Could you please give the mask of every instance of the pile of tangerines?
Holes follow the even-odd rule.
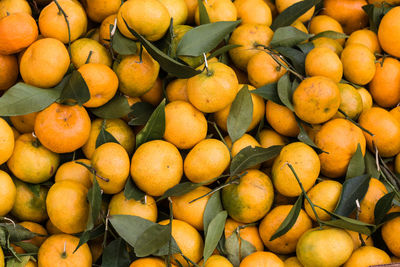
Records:
[[[399,0],[124,0],[0,0],[0,266],[78,267],[101,266],[159,267],[163,266],[250,267],[276,266],[337,267],[362,267],[400,262],[400,47],[400,5]]]

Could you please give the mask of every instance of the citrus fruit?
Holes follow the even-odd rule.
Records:
[[[247,225],[243,223],[240,223],[230,218],[229,217],[226,221],[225,225],[224,232],[225,239],[227,239],[233,234],[236,232],[240,236],[239,243],[240,245],[242,239],[250,243],[258,251],[263,251],[264,249],[264,245],[259,233],[257,226],[251,225]]]
[[[303,1],[301,0],[276,0],[275,3],[277,9],[279,13],[281,13],[286,9],[291,6],[297,3]],[[310,20],[314,12],[315,8],[316,7],[313,7],[310,9],[298,18],[299,21],[304,22]]]
[[[204,186],[201,186],[185,194],[178,196],[171,197],[172,203],[172,209],[174,217],[175,218],[186,222],[200,231],[204,230],[203,217],[206,206],[209,199],[211,195],[204,196],[212,190]],[[193,202],[190,202],[198,198],[201,198]]]
[[[251,84],[257,88],[268,84],[276,82],[286,73],[286,69],[281,65],[288,65],[282,61],[279,57],[275,56],[273,57],[265,51],[260,51],[251,57],[248,62],[247,67],[248,77]],[[276,61],[281,61],[279,65]]]
[[[0,34],[2,37],[0,41],[0,54],[7,55],[14,54],[21,51],[33,43],[37,39],[38,35],[38,28],[35,21],[30,14],[21,12],[17,13],[11,14],[0,19]]]
[[[353,32],[349,37],[346,42],[346,46],[355,43],[364,45],[370,49],[372,53],[379,53],[381,52],[381,48],[379,43],[378,38],[376,33],[366,28],[359,30]]]
[[[363,110],[363,104],[361,96],[358,90],[357,90],[351,85],[350,84],[338,83],[338,85],[340,92],[341,98],[341,102],[339,108],[342,111],[350,118],[356,120],[359,116]],[[344,115],[340,112],[338,112],[335,117],[344,117]]]
[[[368,23],[368,17],[362,7],[368,4],[366,0],[324,0],[324,6],[323,13],[335,19],[342,25],[343,29],[346,34],[351,34],[353,31],[364,28]]]
[[[1,170],[0,171],[0,197],[2,200],[2,202],[0,206],[0,216],[4,216],[9,213],[12,209],[14,205],[16,198],[16,187],[13,181],[9,175],[5,172]]]
[[[233,267],[232,263],[226,258],[220,255],[211,255],[207,260],[202,266],[207,267]],[[202,264],[204,259],[203,260],[198,264]]]
[[[340,56],[343,50],[343,48],[339,42],[337,40],[326,37],[321,37],[314,39],[311,41],[316,49],[318,47],[323,47],[331,49],[334,52],[339,56]]]
[[[149,257],[144,257],[146,258],[141,258],[137,259],[131,263],[129,267],[165,267],[167,266],[164,260],[160,259],[161,258]]]
[[[328,153],[323,153],[319,154],[321,165],[321,173],[331,178],[337,178],[345,175],[350,161],[357,149],[359,144],[362,153],[365,154],[366,142],[362,130],[347,120],[339,118],[326,122],[316,134],[315,137],[315,144],[321,149]]]
[[[23,115],[15,116],[10,116],[10,119],[13,125],[18,131],[20,133],[32,133],[34,130],[34,125],[36,118],[38,112],[34,112]]]
[[[47,211],[50,219],[55,226],[65,233],[72,234],[81,232],[85,230],[89,211],[89,205],[87,202],[87,195],[88,189],[80,183],[73,181],[60,181],[62,182],[55,183],[49,190],[46,200]]]
[[[374,246],[373,241],[371,236],[366,236],[368,235],[358,233],[358,232],[353,231],[349,230],[346,229],[346,230],[350,236],[351,236],[353,240],[353,244],[354,246],[353,251],[361,247],[362,245],[361,239],[363,239],[364,242],[366,246]],[[360,234],[361,235],[361,238],[360,238]]]
[[[168,100],[172,102],[172,101],[176,101],[179,100],[189,102],[189,100],[187,94],[187,79],[175,79],[168,84],[166,88],[166,95]]]
[[[46,229],[41,225],[40,224],[28,221],[24,221],[19,223],[18,224],[27,229],[33,233],[37,234],[39,234],[31,239],[22,241],[20,241],[26,243],[30,243],[36,246],[36,247],[40,247],[45,240],[47,239],[48,233]],[[19,253],[25,253],[25,250],[24,250],[20,247],[13,245],[14,249]]]
[[[38,190],[34,192],[31,187],[28,186],[28,184],[22,182],[17,179],[14,180],[16,190],[16,194],[15,203],[11,211],[11,214],[21,221],[41,222],[47,219],[48,217],[46,209],[46,199],[48,190],[49,189],[41,185]]]
[[[150,221],[156,222],[157,218],[157,208],[155,200],[150,196],[146,195],[142,200],[127,199],[123,192],[113,195],[109,204],[108,208],[111,215],[125,215],[138,216]]]
[[[335,267],[340,266],[346,262],[351,256],[353,249],[353,241],[349,234],[343,229],[323,227],[323,229],[315,228],[309,230],[301,236],[297,244],[296,253],[298,260],[305,266],[318,266]]]
[[[101,188],[107,194],[115,194],[121,191],[124,187],[129,175],[130,165],[130,161],[129,156],[125,149],[119,144],[111,142],[100,145],[95,151],[92,156],[91,161],[91,167],[95,170],[98,182]]]
[[[196,145],[193,148],[187,155],[184,161],[184,172],[186,177],[191,181],[195,183],[201,183],[206,182],[221,175],[229,165],[230,161],[230,154],[228,149],[224,143],[216,139],[205,139],[200,142]]]
[[[175,240],[183,255],[184,255],[192,261],[197,263],[202,258],[203,250],[204,245],[202,237],[196,229],[189,224],[181,220],[173,219],[172,222],[172,236]],[[173,254],[173,262],[178,261],[182,266],[186,267],[190,266],[188,262],[179,254]],[[162,225],[166,225],[170,223],[170,220],[165,220],[158,223]]]
[[[110,15],[117,13],[121,5],[122,4],[120,0],[113,0],[105,1],[105,2],[101,0],[85,0],[85,9],[88,16],[91,20],[95,22],[100,23],[107,17]]]
[[[297,116],[304,121],[309,123],[316,124],[322,123],[332,118],[336,113],[340,105],[340,92],[336,83],[330,79],[322,76],[312,76],[314,77],[307,78],[301,82],[294,92],[292,98],[294,109]]]
[[[66,44],[75,40],[82,36],[87,30],[87,23],[88,25],[87,17],[85,11],[81,5],[78,1],[66,0],[58,0],[58,4],[51,2],[50,4],[43,8],[40,14],[38,22],[41,34],[45,37],[49,37],[57,39]],[[58,6],[59,5],[65,13],[68,19],[68,25],[65,19],[63,12],[60,11]]]
[[[63,43],[56,39],[50,38],[45,38],[37,41],[30,45],[25,52],[24,52],[20,61],[20,73],[25,83],[42,88],[49,88],[54,86],[61,82],[69,67],[70,61],[69,55],[67,50]]]
[[[244,258],[240,264],[239,267],[250,267],[254,266],[261,267],[284,267],[284,263],[283,262],[278,256],[271,252],[262,251],[258,251],[251,254]]]
[[[111,33],[110,26],[112,26],[111,30],[112,29],[113,29],[115,22],[116,24],[117,18],[117,13],[113,14],[112,14],[106,17],[102,22],[99,29],[99,42],[105,46],[108,47],[110,46],[110,42],[111,38],[110,33]]]
[[[80,183],[89,189],[91,188],[93,179],[93,174],[84,166],[78,163],[83,163],[89,166],[91,164],[90,160],[86,159],[77,159],[79,160],[75,160],[63,163],[57,170],[56,174],[55,175],[55,181],[56,183],[61,181],[68,180],[75,181]]]
[[[214,62],[208,64],[208,69],[193,77],[188,79],[187,86],[187,92],[190,103],[199,110],[206,113],[217,112],[233,102],[237,93],[239,85],[235,72],[228,66],[219,62]]]
[[[38,255],[38,263],[40,267],[61,266],[88,267],[92,266],[92,256],[88,245],[84,244],[76,250],[77,246],[79,243],[79,238],[71,235],[63,234],[57,234],[49,237],[42,245],[39,250]]]
[[[173,26],[185,24],[188,16],[188,9],[185,0],[159,0],[167,9],[169,13],[169,14],[173,20]]]
[[[343,67],[342,63],[336,53],[330,49],[325,47],[318,47],[313,49],[307,54],[305,62],[305,68],[307,76],[323,76],[331,79],[336,82],[338,82],[342,79],[343,71]]]
[[[224,138],[227,144],[231,151],[231,156],[234,157],[243,149],[249,146],[253,147],[251,148],[257,147],[261,147],[260,143],[252,136],[248,134],[244,134],[242,137],[237,140],[232,144],[232,142],[229,136],[227,136]]]
[[[373,153],[375,150],[374,146],[375,144],[381,156],[386,157],[390,157],[395,155],[400,152],[400,122],[398,122],[394,116],[384,109],[379,107],[373,107],[370,109],[362,112],[359,118],[359,124],[364,128],[371,132],[375,136],[371,136],[368,132],[363,132],[367,142],[368,147]]]
[[[394,106],[400,102],[400,61],[394,58],[388,57],[383,60],[381,59],[375,64],[376,68],[376,72],[373,78],[369,84],[369,91],[371,94],[374,101],[380,106],[385,108]]]
[[[335,19],[327,15],[318,15],[313,17],[310,21],[309,26],[309,32],[316,35],[323,32],[327,31],[331,31],[339,33],[343,33],[343,29],[340,23]],[[342,45],[343,45],[345,41],[345,39],[335,39]]]
[[[118,12],[118,21],[117,25],[122,34],[131,39],[136,39],[128,29],[127,25],[145,38],[150,41],[156,41],[162,38],[169,26],[171,18],[167,8],[159,0],[148,0],[144,1],[140,0],[131,0],[123,3]]]
[[[111,134],[125,149],[129,155],[132,154],[135,146],[135,136],[133,131],[123,120],[119,119],[108,119],[106,120],[100,119],[93,120],[91,125],[89,138],[85,144],[82,148],[85,155],[88,159],[91,159],[96,148],[96,142],[104,123],[104,130]]]
[[[212,23],[220,21],[236,21],[237,19],[237,11],[235,5],[229,0],[202,0],[203,4],[208,14],[210,22]],[[199,7],[196,8],[195,17],[195,21],[197,25],[200,25],[200,20]]]
[[[344,77],[349,81],[361,85],[365,85],[370,82],[373,78],[376,72],[375,65],[375,57],[373,53],[365,45],[355,43],[346,46],[341,54],[341,59],[343,66],[343,71]]]
[[[378,36],[379,42],[383,50],[391,55],[396,57],[400,57],[400,48],[399,44],[400,38],[399,40],[400,25],[399,21],[400,7],[395,7],[389,11],[382,19],[380,25],[379,23]]]
[[[389,249],[396,257],[400,257],[400,242],[399,235],[400,217],[397,217],[385,223],[382,228],[382,237],[385,243]]]
[[[305,144],[300,142],[295,142],[283,147],[278,157],[274,161],[271,172],[272,174],[272,181],[276,190],[283,195],[286,196],[292,197],[300,195],[302,192],[298,182],[288,164],[289,163],[291,164],[304,188],[307,192],[314,184],[320,172],[320,161],[316,152],[312,148]]]
[[[75,41],[71,44],[71,61],[77,69],[84,65],[88,60],[88,63],[98,63],[103,64],[109,67],[112,65],[112,60],[110,55],[107,49],[98,42],[94,40],[87,38],[82,38]]]
[[[350,258],[347,261],[343,266],[346,267],[351,267],[355,266],[360,267],[367,267],[375,265],[389,264],[392,263],[391,259],[388,254],[384,251],[378,248],[371,246],[363,246],[354,251]]]
[[[12,155],[7,164],[13,174],[22,181],[37,184],[49,180],[55,173],[60,161],[59,155],[49,150],[40,143],[38,139],[31,134],[21,134],[15,142],[15,147]]]
[[[222,189],[222,202],[230,217],[241,223],[251,223],[263,218],[272,206],[274,195],[272,183],[269,177],[264,173],[258,170],[249,169],[245,175],[239,178],[231,178],[227,180],[228,183],[235,181]]]
[[[368,190],[360,203],[360,207],[359,220],[366,223],[370,223],[370,224],[374,223],[375,219],[374,213],[376,204],[381,197],[388,193],[388,192],[384,184],[377,179],[375,178],[371,178],[369,184]]]
[[[72,106],[54,103],[37,114],[35,122],[34,131],[39,140],[45,147],[54,152],[59,153],[66,153],[71,152],[83,146],[89,138],[91,124],[89,116],[85,108],[77,105]]]
[[[12,129],[8,124],[3,118],[0,118],[0,165],[4,163],[9,160],[13,153],[15,143],[14,138],[14,134]]]
[[[174,101],[169,103],[165,107],[165,124],[164,139],[175,145],[178,149],[190,149],[205,138],[207,134],[207,122],[203,113],[198,110],[193,106],[189,103],[185,101]]]
[[[150,90],[154,85],[158,76],[160,67],[158,62],[153,59],[146,51],[143,50],[141,60],[139,55],[134,55],[124,56],[120,62],[114,64],[114,69],[119,79],[119,90],[126,95],[133,97],[141,96]],[[132,2],[130,1],[125,3]]]
[[[340,197],[342,190],[342,184],[336,181],[330,180],[324,180],[311,188],[307,193],[310,200],[316,205],[323,208],[328,211],[333,212],[336,207]],[[316,206],[315,210],[320,220],[328,221],[331,217],[330,215],[321,209]],[[310,217],[315,221],[317,220],[311,206],[307,200],[304,200],[304,206],[305,210]]]
[[[27,14],[32,15],[32,11],[30,6],[28,2],[25,0],[4,0],[0,1],[0,19],[7,16],[11,14],[22,12]]]
[[[303,267],[303,266],[300,262],[297,257],[294,256],[292,257],[287,258],[284,262],[284,266],[287,267]]]
[[[158,77],[155,82],[151,89],[144,94],[140,96],[140,99],[144,102],[146,102],[151,104],[154,106],[158,106],[164,97],[163,92],[163,81]]]
[[[288,215],[293,206],[294,205],[281,205],[272,209],[263,219],[260,224],[259,228],[259,232],[265,246],[271,251],[275,253],[286,254],[292,253],[296,250],[296,246],[299,239],[303,234],[303,233],[312,228],[312,221],[304,210],[300,210],[299,216],[297,218],[295,224],[291,227],[289,231],[277,238],[273,240],[271,240],[272,235],[276,232],[282,223]]]
[[[299,133],[300,130],[293,112],[290,109],[283,105],[278,104],[270,100],[268,100],[266,104],[266,118],[268,122],[275,131],[282,135],[292,137],[296,137]]]
[[[133,180],[140,189],[152,196],[161,196],[165,191],[179,183],[183,173],[183,160],[177,148],[172,144],[168,142],[160,140],[154,140],[143,144],[134,152],[131,162],[131,175]]]
[[[241,19],[243,24],[248,23],[262,24],[268,26],[270,26],[272,22],[272,15],[270,7],[262,0],[236,0],[233,2],[235,6],[237,11],[237,15],[238,19]]]
[[[18,77],[19,71],[19,69],[17,59],[14,55],[1,55],[0,53],[0,91],[6,90],[13,86],[16,82]]]
[[[240,69],[246,71],[248,63],[252,56],[253,56],[260,52],[257,48],[261,45],[268,46],[273,36],[273,32],[268,26],[264,25],[248,23],[241,25],[234,30],[229,40],[229,44],[238,45],[241,46],[229,50],[229,54],[235,66],[236,66]]]

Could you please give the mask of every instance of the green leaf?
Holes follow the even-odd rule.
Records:
[[[188,182],[185,182],[178,184],[171,188],[166,191],[157,201],[159,201],[167,198],[173,196],[181,196],[187,193],[192,191],[197,188],[203,185],[202,183],[194,183]]]
[[[304,55],[307,55],[311,50],[315,48],[314,44],[312,42],[308,42],[306,43],[302,43],[297,45],[298,48],[302,51]]]
[[[165,256],[175,254],[179,254],[182,253],[174,238],[171,238],[171,248],[169,242],[167,243],[151,255],[158,256]],[[171,254],[170,253],[171,251]]]
[[[59,85],[54,88],[47,89],[43,89],[22,83],[18,83],[6,91],[0,99],[0,116],[10,116],[25,115],[30,113],[39,111],[44,109],[56,101],[60,96],[60,94],[70,76],[68,74],[60,83]]]
[[[109,220],[112,225],[122,239],[123,238],[130,246],[134,247],[138,238],[139,238],[142,233],[155,224],[154,222],[147,220],[137,216],[125,215],[112,215]]]
[[[137,201],[143,199],[146,194],[138,188],[130,177],[128,177],[124,190],[124,195],[127,200],[133,199]]]
[[[175,57],[173,49],[173,45],[172,45],[174,37],[174,33],[173,18],[171,18],[169,27],[167,31],[163,37],[159,40],[155,42],[154,41],[155,46],[159,48],[160,50],[164,52],[169,56],[174,58]]]
[[[366,173],[373,177],[377,179],[380,177],[380,172],[378,171],[375,158],[373,154],[367,150],[366,149],[364,159],[365,161]]]
[[[252,122],[253,110],[253,106],[251,94],[249,90],[247,84],[240,89],[235,98],[231,106],[229,114],[227,120],[227,130],[231,139],[233,143],[244,135]]]
[[[354,177],[363,175],[365,171],[365,165],[364,158],[362,153],[360,143],[359,145],[358,143],[356,152],[353,155],[350,161],[347,169],[346,178],[347,179]]]
[[[334,39],[341,39],[348,38],[349,36],[343,33],[332,31],[328,30],[330,31],[324,31],[317,34],[311,38],[310,39],[310,40],[314,40],[318,38],[324,37]]]
[[[135,254],[139,257],[145,257],[151,255],[166,244],[167,244],[171,237],[170,232],[170,225],[165,225],[155,224],[145,230],[139,237],[135,244]]]
[[[76,71],[73,71],[70,78],[63,89],[61,93],[60,98],[61,103],[63,103],[70,100],[74,100],[80,106],[90,100],[90,94],[89,89],[83,77],[79,71],[75,70]]]
[[[383,17],[389,10],[393,8],[393,7],[384,3],[380,6],[376,6],[373,4],[369,4],[362,7],[363,9],[367,14],[369,18],[369,21],[370,29],[376,33],[378,32],[379,25]]]
[[[256,89],[251,91],[252,94],[256,94],[262,97],[267,100],[270,100],[277,104],[282,105],[284,105],[283,104],[280,99],[277,90],[277,83],[271,83],[262,86]]]
[[[217,57],[227,52],[232,49],[239,47],[241,47],[241,45],[233,44],[228,44],[216,50],[209,55],[207,59],[211,59],[215,57]]]
[[[272,47],[291,47],[296,45],[304,41],[309,39],[312,35],[311,35],[299,30],[296,28],[292,26],[284,26],[286,27],[281,27],[276,30],[270,43],[271,48]]]
[[[29,261],[31,257],[32,256],[20,256],[20,261],[16,258],[11,258],[7,260],[6,266],[9,267],[25,267],[26,265]]]
[[[105,228],[104,224],[100,224],[91,230],[87,230],[83,232],[80,236],[79,242],[76,248],[75,247],[75,251],[79,249],[82,245],[86,243],[90,240],[91,240],[101,237],[99,236],[104,236]]]
[[[120,118],[126,115],[130,112],[130,107],[128,101],[126,97],[122,95],[115,95],[110,101],[100,107],[90,109],[91,112],[95,115],[100,118],[107,119],[111,119]]]
[[[104,249],[104,251],[102,257],[102,263],[101,267],[124,267],[129,266],[130,262],[129,254],[127,250],[127,247],[125,243],[122,238],[117,238],[108,244]]]
[[[96,148],[97,148],[103,144],[110,142],[116,143],[119,144],[119,143],[113,135],[108,132],[105,128],[106,120],[103,120],[99,134],[96,140]]]
[[[374,210],[375,224],[378,225],[383,222],[383,220],[385,216],[388,212],[391,209],[393,200],[395,196],[395,192],[391,192],[387,194],[386,194],[378,200],[378,201],[375,206]]]
[[[196,70],[177,61],[173,59],[167,55],[131,28],[129,27],[124,18],[124,22],[129,30],[142,44],[146,49],[149,54],[153,57],[153,59],[157,61],[162,69],[170,74],[179,78],[189,78],[194,76],[200,73],[201,71]]]
[[[271,29],[275,31],[276,30],[281,27],[288,26],[292,24],[295,20],[305,13],[314,6],[321,2],[323,0],[304,0],[306,1],[301,1],[294,4],[286,9],[277,16],[273,22],[271,26]]]
[[[382,224],[393,219],[394,219],[398,217],[400,217],[400,212],[394,212],[386,214],[381,223]]]
[[[136,148],[137,148],[142,144],[149,141],[158,139],[162,139],[165,129],[165,105],[166,101],[164,98],[163,100],[154,111],[150,117],[144,128],[136,135]]]
[[[217,47],[219,43],[223,40],[225,36],[232,32],[241,22],[240,20],[238,21],[222,21],[201,25],[190,30],[183,36],[178,45],[177,50],[177,56],[200,56],[204,53],[206,53]]]
[[[319,148],[312,140],[308,135],[304,128],[301,124],[301,120],[296,116],[295,115],[297,123],[299,127],[300,131],[297,137],[297,139],[306,144],[312,147],[316,150],[318,154],[325,152]]]
[[[305,73],[305,61],[306,55],[302,52],[297,49],[290,47],[285,47],[282,46],[273,48],[286,58],[290,60],[293,65],[293,66],[298,73],[304,75]]]
[[[221,199],[220,191],[218,191],[213,194],[212,194],[207,203],[206,206],[203,216],[204,232],[206,236],[208,231],[208,226],[209,226],[211,222],[216,216],[219,213],[223,210]]]
[[[13,243],[31,239],[39,235],[30,231],[22,226],[18,224],[12,225],[14,224],[4,223],[0,223],[0,227],[1,227],[8,233],[10,242]]]
[[[239,267],[241,260],[245,258],[247,256],[257,251],[256,250],[256,249],[252,244],[240,237],[238,237],[238,235],[236,231],[234,231],[225,241],[224,247],[227,257],[234,267]]]
[[[300,194],[300,195],[288,214],[286,218],[284,220],[280,225],[276,232],[272,235],[269,241],[272,241],[277,238],[287,233],[293,226],[296,222],[302,207],[303,201],[303,194]]]
[[[202,0],[198,0],[199,13],[199,17],[200,25],[207,24],[211,23],[210,22],[209,16],[205,7]]]
[[[240,173],[245,170],[258,164],[274,158],[278,156],[283,146],[272,146],[267,148],[247,146],[240,151],[232,160],[230,167],[230,175],[232,176]]]
[[[361,202],[365,195],[367,191],[369,186],[370,176],[368,175],[362,175],[346,180],[343,184],[342,192],[337,206],[334,212],[339,215],[345,216],[349,216],[356,208],[356,201],[357,199]]]
[[[121,55],[131,55],[136,54],[137,50],[137,46],[136,42],[128,38],[121,34],[117,27],[116,27],[114,35],[112,37],[111,46],[114,51]],[[112,23],[110,26],[111,30],[112,28],[113,30],[114,26]]]
[[[154,106],[149,103],[145,102],[138,102],[131,106],[131,111],[128,116],[130,117],[128,118],[132,118],[129,122],[128,124],[134,126],[141,125],[145,125],[149,119],[154,110]]]
[[[361,225],[355,224],[346,220],[341,219],[337,219],[335,220],[327,221],[323,221],[323,224],[326,225],[339,228],[346,229],[370,236],[372,233],[372,231],[370,227],[363,225]]]
[[[283,104],[292,111],[294,111],[294,108],[292,103],[291,102],[292,94],[292,90],[289,74],[287,73],[281,77],[278,82],[277,87],[277,91],[280,99]]]
[[[37,253],[39,249],[40,248],[33,244],[28,242],[21,241],[19,242],[14,242],[13,244],[21,248],[27,253]]]
[[[102,200],[102,196],[101,189],[98,183],[97,179],[95,175],[93,175],[93,184],[92,186],[89,190],[87,194],[87,198],[89,203],[89,214],[87,223],[86,230],[91,230],[93,229],[95,224],[99,217],[101,209]]]
[[[228,215],[226,211],[220,211],[210,223],[208,227],[207,233],[205,238],[205,242],[203,254],[204,262],[206,262],[209,257],[210,257],[217,246],[220,239],[224,231],[225,225],[226,220]]]

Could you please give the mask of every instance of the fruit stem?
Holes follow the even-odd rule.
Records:
[[[79,164],[87,168],[90,172],[98,177],[102,180],[106,182],[107,182],[111,181],[107,178],[103,177],[98,174],[97,174],[96,170],[92,167],[82,162],[76,161],[75,163]]]
[[[85,62],[85,64],[88,64],[93,53],[93,52],[94,51],[90,50],[89,54]]]
[[[11,219],[7,217],[0,217],[1,220],[9,221],[11,224],[12,222],[14,229],[16,226],[15,222]]]
[[[345,119],[349,121],[358,127],[363,131],[367,133],[371,136],[373,137],[374,135],[373,133],[363,127],[358,123],[351,119],[344,111],[339,108],[338,110],[341,114],[345,116]]]
[[[205,53],[203,53],[204,61],[204,67],[202,71],[206,70],[207,72],[207,76],[212,76],[212,72],[209,71],[209,68],[207,58]]]
[[[65,12],[60,5],[57,0],[54,0],[54,1],[57,6],[59,10],[59,12],[61,12],[64,17],[65,20],[67,25],[68,33],[68,51],[71,58],[71,47],[70,49],[71,43],[71,33],[70,26],[67,14]]]
[[[361,213],[361,209],[359,200],[357,198],[356,200],[356,220],[359,220],[359,214]],[[361,242],[361,246],[365,246],[366,245],[364,239],[362,237],[361,233],[358,233],[360,242]]]
[[[108,209],[105,221],[105,229],[104,236],[103,240],[102,247],[105,248],[107,244],[107,239],[109,227],[108,227],[110,215],[110,209]]]
[[[282,166],[286,165],[290,168],[296,179],[304,195],[304,196],[310,205],[312,209],[316,219],[318,223],[320,228],[322,228],[323,224],[318,215],[315,209],[315,205],[314,204],[308,196],[298,176],[297,175],[296,170],[295,172],[293,165],[288,162],[284,162],[286,163]]]
[[[266,52],[269,56],[270,55],[273,60],[281,67],[282,67],[294,75],[301,80],[302,80],[306,79],[300,74],[296,71],[295,71],[291,65],[281,54],[277,53],[267,46],[260,44],[256,43],[255,45],[257,50]],[[278,59],[275,57],[278,57],[287,64],[287,66],[284,64]],[[256,47],[260,47],[260,46],[264,48],[265,49],[259,49]]]
[[[67,243],[65,240],[64,244],[63,251],[61,255],[61,256],[63,259],[67,258],[66,247],[66,243]]]
[[[35,148],[39,148],[41,144],[39,140],[35,134],[36,133],[32,132],[32,137],[33,135],[34,139],[32,142],[32,144]]]

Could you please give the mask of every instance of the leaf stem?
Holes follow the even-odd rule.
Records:
[[[230,156],[231,160],[232,158],[232,156],[231,151],[228,145],[222,135],[216,123],[217,122],[211,121],[206,121],[211,124],[212,124],[214,128],[219,136],[219,137],[221,140],[225,145],[228,149]]]
[[[71,58],[71,33],[70,26],[67,14],[65,12],[60,5],[57,0],[54,0],[54,1],[57,6],[59,10],[59,12],[61,12],[64,17],[65,20],[67,25],[68,33],[68,51]]]
[[[88,64],[90,61],[91,55],[92,57],[93,52],[94,51],[90,50],[89,54],[85,62],[85,64]]]
[[[361,209],[359,200],[357,198],[356,200],[356,220],[359,220],[359,214],[361,213]],[[362,237],[361,233],[358,233],[360,242],[361,242],[361,246],[365,246],[366,245],[364,239]]]
[[[373,133],[363,127],[358,123],[351,119],[344,111],[339,108],[338,110],[341,114],[345,116],[345,119],[350,121],[352,123],[358,127],[363,131],[367,133],[371,136],[373,137],[374,135]]]
[[[204,67],[202,71],[206,70],[207,72],[207,76],[212,76],[212,72],[209,71],[209,68],[206,54],[204,53],[203,52],[204,62]]]
[[[318,223],[321,229],[323,224],[319,217],[316,211],[314,203],[311,200],[308,196],[298,176],[297,175],[296,170],[295,172],[293,165],[288,162],[284,162],[286,163],[282,166],[286,165],[290,168],[296,179],[304,195],[304,196],[310,205],[312,209],[316,219]]]

